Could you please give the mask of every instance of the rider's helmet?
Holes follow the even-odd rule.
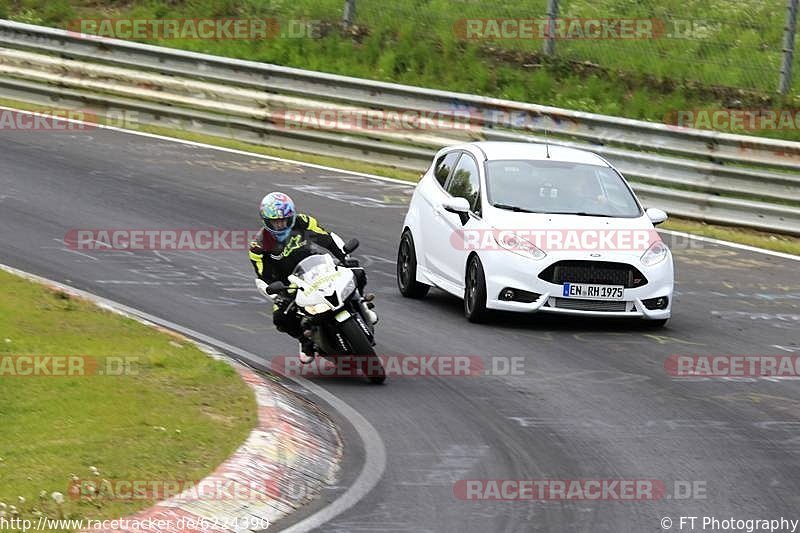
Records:
[[[288,195],[280,192],[271,192],[262,199],[259,210],[265,229],[273,235],[278,242],[284,242],[290,234],[295,222],[296,215],[294,203]]]

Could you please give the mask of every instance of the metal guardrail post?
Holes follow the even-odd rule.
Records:
[[[546,38],[544,44],[544,54],[549,57],[553,57],[555,53],[556,25],[556,19],[558,15],[558,0],[548,0],[548,6],[547,13],[548,21]]]
[[[780,76],[779,88],[779,92],[785,96],[791,88],[792,78],[792,68],[795,45],[795,41],[798,11],[798,4],[800,0],[788,0],[787,13],[787,19],[785,29],[783,47],[783,59]]]
[[[356,4],[356,0],[345,0],[345,2],[342,21],[345,28],[346,29],[351,27],[353,23],[355,16]]]

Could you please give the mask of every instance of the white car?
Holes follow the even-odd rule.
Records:
[[[414,191],[404,223],[397,259],[397,278],[400,291],[406,297],[423,298],[432,285],[464,299],[464,312],[469,321],[481,322],[490,310],[541,312],[610,317],[638,317],[662,327],[670,317],[674,282],[672,254],[653,227],[667,219],[666,213],[658,209],[644,209],[621,174],[603,158],[591,152],[543,144],[499,142],[477,142],[447,147],[439,151]]]

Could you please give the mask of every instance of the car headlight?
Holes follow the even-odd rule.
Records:
[[[536,260],[540,260],[546,257],[546,253],[524,238],[510,231],[500,231],[495,234],[495,240],[500,247],[518,255]]]
[[[305,311],[312,315],[320,314],[328,311],[332,308],[328,303],[320,303],[304,307]]]
[[[644,253],[641,257],[642,264],[649,267],[657,264],[665,260],[668,254],[668,247],[660,240],[653,243]]]

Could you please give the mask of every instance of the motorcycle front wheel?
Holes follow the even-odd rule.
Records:
[[[367,336],[355,319],[352,317],[340,324],[341,331],[351,348],[351,355],[361,358],[361,371],[371,384],[380,384],[384,382],[386,377],[385,370],[372,345]]]

